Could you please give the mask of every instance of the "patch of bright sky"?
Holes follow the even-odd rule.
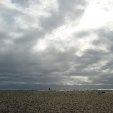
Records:
[[[104,60],[97,62],[88,66],[88,67],[83,70],[88,71],[90,72],[91,70],[94,71],[92,70],[99,71],[100,71],[102,67],[106,65],[109,61],[107,60]],[[101,72],[102,72],[102,71],[101,70]]]
[[[47,41],[45,40],[38,40],[37,44],[34,46],[32,50],[35,52],[38,52],[36,51],[41,52],[42,52],[46,50],[48,45]]]
[[[69,77],[65,77],[65,79],[63,80],[63,83],[64,85],[76,85],[77,84],[78,85],[78,84],[82,84],[84,82],[84,83],[91,83],[93,81],[89,80],[89,78],[87,76],[69,76]],[[75,84],[75,83],[77,83]]]
[[[92,0],[87,0],[89,3],[88,7],[87,7],[80,23],[80,26],[85,29],[96,29],[106,25],[108,22],[113,20],[113,12],[112,14],[113,10],[113,6],[112,8],[113,4],[113,1],[111,0],[100,0],[102,1],[98,0],[96,0],[90,1]]]

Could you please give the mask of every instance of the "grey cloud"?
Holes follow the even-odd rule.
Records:
[[[76,0],[69,0],[71,1],[67,0],[58,0],[59,7],[58,11],[54,10],[50,10],[50,13],[51,15],[45,18],[44,16],[44,18],[42,17],[40,18],[41,22],[42,29],[43,28],[47,31],[45,32],[50,32],[54,29],[62,25],[66,22],[66,17],[73,19],[74,19],[76,22],[79,17],[80,19],[80,16],[84,13],[84,9],[79,9],[78,6],[80,5],[84,7],[86,6],[86,1],[84,0],[78,0],[80,1]]]
[[[84,0],[69,0],[71,1],[67,0],[58,0],[59,4],[59,8],[62,13],[64,13],[69,14],[66,12],[70,12],[74,10],[77,11],[75,10],[79,11],[80,10],[76,8],[79,8],[77,6],[81,5],[79,6],[85,6],[86,5],[86,1]]]
[[[93,83],[96,84],[109,84],[107,85],[112,84],[113,76],[112,78],[112,73],[98,73],[98,75],[88,77],[92,80],[92,85]]]
[[[80,32],[79,32],[73,35],[77,38],[84,38],[84,37],[89,35],[92,31],[82,31]]]
[[[3,18],[4,24],[3,22],[5,29],[6,30],[10,31],[13,27],[15,22],[14,18],[19,15],[23,15],[24,13],[20,11],[15,9],[11,9],[4,6],[0,4],[0,16],[2,20]]]
[[[41,20],[41,23],[40,23],[43,29],[47,32],[54,30],[53,29],[58,27],[64,24],[65,22],[64,17],[63,19],[62,15],[56,14],[56,12],[53,12],[52,11],[51,16],[44,18],[39,19]]]
[[[25,7],[29,7],[30,3],[31,0],[13,0],[11,1],[12,3],[24,8]],[[37,0],[37,1],[38,1],[39,0]]]
[[[33,53],[32,49],[39,39],[44,39],[45,35],[50,33],[57,28],[65,24],[65,18],[68,17],[71,19],[75,19],[76,22],[80,17],[81,17],[84,12],[84,9],[79,9],[78,7],[79,5],[84,6],[86,5],[86,1],[80,0],[58,0],[59,7],[58,11],[53,10],[49,10],[50,16],[46,17],[43,16],[38,18],[41,29],[28,27],[27,29],[23,29],[18,26],[16,28],[14,27],[16,23],[14,17],[19,16],[24,16],[27,18],[33,18],[25,14],[20,11],[18,11],[15,9],[8,9],[4,6],[0,6],[1,11],[0,15],[3,19],[5,21],[5,25],[3,25],[5,30],[1,30],[0,33],[0,81],[3,83],[11,83],[16,82],[21,84],[22,82],[28,84],[37,84],[35,83],[44,84],[57,84],[61,85],[69,81],[73,79],[70,77],[77,77],[75,76],[84,77],[88,77],[88,79],[92,81],[93,84],[103,83],[104,84],[111,84],[112,77],[112,73],[111,71],[113,67],[112,62],[112,57],[111,57],[113,52],[112,45],[113,40],[112,39],[113,32],[104,30],[90,31],[84,32],[82,31],[77,33],[72,37],[76,37],[75,36],[79,39],[81,38],[81,40],[85,36],[89,36],[89,33],[93,32],[94,33],[98,36],[98,40],[94,41],[92,45],[101,45],[101,43],[105,44],[108,46],[109,52],[106,52],[98,49],[92,49],[90,48],[84,51],[82,56],[76,56],[75,53],[78,49],[72,48],[66,49],[64,52],[58,51],[53,44],[50,43],[50,46],[44,52],[40,52],[38,51]],[[28,7],[25,5],[29,5],[25,1],[19,0],[21,1],[14,0],[11,2],[21,5],[22,3],[23,7]],[[12,36],[10,34],[11,32],[15,33],[19,33],[23,35],[18,37]],[[12,41],[12,45],[4,43],[4,40],[8,40]],[[103,61],[109,61],[102,66],[98,63],[100,62],[105,62]],[[110,71],[109,73],[109,70],[106,75],[103,71],[107,69],[111,70]],[[93,68],[93,64],[97,64],[95,68],[96,69],[90,69]],[[1,50],[1,48],[4,48],[4,50]],[[30,23],[30,19],[28,19],[29,21]],[[7,49],[6,51],[5,49],[6,47]],[[100,66],[100,68],[96,67]]]
[[[92,50],[87,50],[84,55],[80,57],[76,57],[74,61],[72,61],[73,63],[70,67],[74,70],[70,70],[70,73],[69,74],[73,76],[96,76],[94,75],[98,74],[98,70],[92,69],[94,70],[90,70],[90,68],[91,68],[93,64],[99,64],[97,63],[104,60],[104,57],[102,57],[106,54],[100,51]]]
[[[112,84],[112,76],[113,64],[112,60],[113,56],[113,51],[112,47],[113,43],[112,44],[113,40],[113,37],[112,39],[113,33],[113,32],[108,30],[102,29],[100,29],[96,31],[97,36],[99,37],[98,40],[94,41],[93,44],[97,46],[101,45],[102,44],[106,46],[108,50],[108,52],[104,52],[103,50],[102,54],[100,51],[100,54],[95,53],[94,56],[95,58],[95,55],[99,55],[100,59],[98,61],[104,62],[105,60],[106,62],[106,63],[100,67],[101,68],[97,70],[97,74],[95,71],[94,73],[96,75],[91,76],[88,77],[94,82],[92,83],[99,83],[108,84]],[[95,60],[93,59],[91,60],[95,62]],[[90,75],[92,74],[92,70],[90,73]]]
[[[2,15],[3,19],[6,19],[6,16],[9,17],[9,21],[8,18],[6,21],[8,25],[11,26],[9,33],[11,31],[15,33],[22,33],[22,36],[18,38],[13,40],[13,44],[4,55],[0,55],[0,62],[1,66],[0,71],[4,76],[8,76],[5,78],[1,78],[1,81],[12,81],[19,82],[17,81],[30,82],[30,80],[34,82],[45,83],[60,83],[57,81],[64,81],[62,80],[66,78],[61,77],[69,67],[68,61],[69,62],[70,62],[70,58],[74,56],[70,54],[72,53],[68,53],[71,55],[69,55],[66,53],[58,53],[56,49],[55,48],[51,49],[46,52],[41,54],[39,53],[37,53],[37,55],[31,53],[31,49],[38,39],[44,37],[45,34],[53,30],[61,25],[63,25],[65,21],[64,17],[65,17],[67,13],[67,9],[64,9],[62,5],[61,0],[59,3],[60,7],[59,12],[51,11],[50,10],[51,15],[50,17],[44,18],[44,17],[40,19],[41,24],[40,24],[43,29],[43,31],[39,31],[38,29],[26,29],[26,30],[18,28],[15,30],[16,29],[12,26],[16,24],[15,23],[14,17],[19,16],[23,16],[24,14],[15,10],[10,10],[7,12],[5,7],[3,7]],[[67,4],[64,4],[70,13],[72,10],[72,9],[71,5],[73,1],[71,1]],[[14,1],[11,2],[21,5],[21,4],[24,6],[25,1],[19,1],[19,2],[14,0]],[[8,33],[5,37],[7,38],[5,39],[12,39],[12,38]],[[5,33],[3,33],[2,32],[1,37],[3,36],[4,37]],[[74,9],[76,13],[76,11],[73,5],[73,11]],[[5,30],[7,27],[9,26],[5,26]],[[78,3],[77,3],[76,6],[80,4]],[[60,12],[62,9],[62,13]],[[59,74],[59,77],[55,77],[58,76]],[[80,11],[78,10],[77,10],[78,12]],[[12,73],[13,75],[13,76],[11,75]],[[3,74],[6,73],[8,74]]]
[[[103,44],[108,46],[108,51],[109,49],[112,54],[113,52],[113,31],[104,29],[101,29],[97,32],[99,36],[100,37],[103,39],[98,41],[98,42],[103,43]]]

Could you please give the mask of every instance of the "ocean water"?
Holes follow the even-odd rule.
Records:
[[[52,85],[54,84],[47,85],[43,85],[29,84],[18,84],[14,83],[16,84],[0,84],[0,89],[3,90],[49,90],[49,88],[54,91],[63,91],[78,90],[107,90],[105,89],[109,90],[113,90],[113,84],[107,84],[101,85],[103,84],[99,85],[98,84],[96,85],[85,85],[87,84],[83,85]]]

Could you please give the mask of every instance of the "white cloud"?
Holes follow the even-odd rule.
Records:
[[[76,76],[63,77],[66,79],[63,80],[63,84],[66,85],[79,85],[83,83],[84,83],[88,84],[92,82],[93,81],[89,80],[90,79],[86,76],[80,76],[74,75]]]
[[[43,40],[38,40],[37,44],[32,48],[32,51],[36,53],[37,52],[41,52],[46,51],[47,47],[48,46],[47,41]]]

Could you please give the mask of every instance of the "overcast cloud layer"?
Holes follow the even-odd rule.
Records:
[[[107,85],[112,84],[113,78],[113,0],[50,0],[0,0],[0,85],[7,84],[29,84],[52,85],[79,85],[84,84]]]

